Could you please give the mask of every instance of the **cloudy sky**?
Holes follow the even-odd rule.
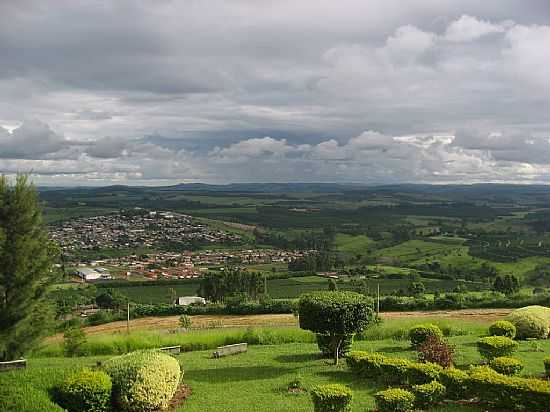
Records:
[[[369,183],[422,182],[550,182],[550,2],[546,0],[270,0],[140,0],[130,1],[54,0],[0,0],[0,173],[32,172],[36,183],[47,185],[165,184],[181,182],[348,182]]]

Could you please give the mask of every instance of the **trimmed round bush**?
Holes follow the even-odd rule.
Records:
[[[430,407],[439,403],[443,400],[446,390],[445,386],[440,383],[436,381],[432,381],[432,382],[420,385],[413,385],[411,389],[412,392],[415,396],[415,405],[421,408],[426,408]]]
[[[326,335],[322,339],[323,345],[328,346],[334,358],[336,364],[338,364],[340,350],[351,335],[362,331],[373,322],[375,317],[372,307],[372,300],[357,292],[321,291],[304,294],[300,297],[298,308],[300,328],[311,331],[317,334]]]
[[[516,327],[516,339],[522,339],[533,338],[544,339],[548,338],[550,333],[550,308],[539,306],[529,306],[512,311],[505,319],[509,321]]]
[[[415,396],[412,392],[398,388],[394,388],[378,392],[375,395],[375,400],[377,408],[379,412],[409,412],[414,411],[415,401]]]
[[[443,334],[441,330],[437,325],[431,324],[420,324],[413,327],[409,330],[409,338],[413,347],[417,347],[423,344],[427,341],[429,337],[433,337],[439,340],[443,339]]]
[[[59,404],[70,412],[80,412],[84,411],[91,412],[105,412],[110,408],[112,383],[109,375],[102,371],[93,371],[89,369],[84,369],[69,376],[59,387],[57,391]]]
[[[489,360],[499,357],[512,355],[517,350],[519,346],[517,342],[509,338],[502,336],[491,336],[489,337],[480,338],[477,342],[478,350],[481,356]]]
[[[310,392],[314,407],[314,412],[351,412],[351,406],[353,395],[351,389],[346,386],[339,384],[330,384],[326,385],[320,385],[312,388]]]
[[[439,377],[439,381],[445,386],[446,390],[446,397],[450,399],[457,400],[464,399],[467,397],[468,387],[468,379],[469,377],[467,373],[459,369],[453,368],[444,369],[440,372]]]
[[[514,339],[516,335],[516,327],[511,322],[504,320],[500,320],[493,323],[489,328],[489,334],[492,336],[504,336],[509,338]]]
[[[545,357],[544,360],[545,371],[546,377],[550,377],[550,357]]]
[[[489,365],[492,369],[501,374],[511,376],[516,375],[520,373],[524,366],[520,360],[515,358],[509,357],[498,357],[491,360]]]
[[[110,359],[104,365],[105,370],[111,377],[113,385],[112,393],[114,402],[121,410],[128,412],[143,412],[166,408],[174,395],[180,382],[181,372],[178,360],[160,351],[147,350],[133,352]]]

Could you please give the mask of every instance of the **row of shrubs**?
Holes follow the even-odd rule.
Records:
[[[490,365],[473,367],[468,372],[453,368],[445,369],[435,364],[412,362],[404,359],[387,357],[378,353],[362,352],[351,352],[346,359],[348,365],[353,372],[369,379],[375,379],[386,385],[398,385],[407,387],[409,391],[402,389],[394,389],[377,394],[376,399],[380,412],[410,411],[414,407],[425,407],[430,404],[436,403],[443,399],[462,399],[476,397],[484,404],[497,408],[502,407],[539,412],[545,411],[550,401],[550,382],[534,378],[525,378],[504,375],[501,371],[510,375],[516,375],[523,367],[518,360],[507,358],[494,358]],[[545,361],[545,368],[550,368],[550,358]]]
[[[180,383],[182,373],[178,362],[175,358],[158,351],[138,351],[109,359],[101,369],[96,370],[84,369],[69,376],[55,391],[56,401],[69,412],[108,412],[112,406],[117,410],[125,412],[139,412],[165,409],[176,392]]]

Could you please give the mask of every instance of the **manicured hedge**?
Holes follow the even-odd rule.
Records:
[[[504,320],[500,320],[493,323],[489,328],[489,334],[492,336],[504,336],[509,338],[514,339],[516,335],[516,327],[511,322]]]
[[[411,385],[418,384],[425,384],[437,379],[440,373],[443,369],[437,364],[413,362],[400,358],[387,357],[380,354],[361,351],[353,351],[347,356],[346,360],[347,364],[353,372],[370,379],[375,379],[387,385],[398,385],[407,384]]]
[[[412,392],[415,396],[415,405],[423,409],[428,408],[442,402],[445,396],[446,389],[444,385],[436,381],[432,381],[432,382],[420,385],[413,385],[411,389]]]
[[[314,407],[314,412],[351,412],[351,407],[353,395],[351,389],[343,385],[337,384],[330,384],[326,385],[322,385],[312,388],[310,392]]]
[[[450,368],[448,369],[443,369],[440,374],[438,379],[446,388],[446,397],[450,399],[457,400],[466,398],[468,394],[469,374],[461,370],[454,368]]]
[[[410,329],[409,334],[409,338],[413,347],[417,347],[421,345],[427,341],[429,337],[433,337],[440,340],[443,338],[443,334],[441,330],[437,325],[431,324],[422,324],[414,326]]]
[[[478,350],[481,356],[489,360],[499,357],[512,355],[519,347],[517,342],[509,338],[502,336],[492,336],[488,337],[480,338],[477,342]]]
[[[378,392],[375,395],[375,400],[377,408],[379,412],[410,412],[414,410],[415,402],[415,396],[412,392],[399,388],[394,388]]]
[[[510,376],[519,374],[524,366],[520,360],[515,358],[507,357],[499,357],[492,359],[489,365],[492,369],[501,374]]]
[[[89,369],[84,369],[69,376],[60,386],[57,390],[58,403],[70,412],[104,412],[110,410],[112,384],[109,375],[102,371],[93,371]]]
[[[490,407],[507,410],[512,409],[533,412],[546,412],[550,403],[550,382],[533,378],[525,378],[505,376],[496,372],[488,367],[476,367],[471,370],[469,380],[469,387],[470,393],[474,396],[478,396],[482,402]]]
[[[544,339],[548,338],[550,333],[550,308],[542,306],[527,306],[513,311],[505,318],[516,326],[516,337],[519,339],[535,338]]]
[[[174,395],[180,382],[181,372],[178,360],[164,353],[157,351],[150,350],[146,351],[138,351],[112,358],[105,363],[104,369],[111,377],[113,385],[113,401],[121,410],[129,412],[140,412],[166,408]]]

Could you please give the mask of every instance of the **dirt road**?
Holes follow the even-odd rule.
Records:
[[[250,315],[242,316],[220,315],[203,315],[191,316],[193,328],[222,327],[271,326],[297,326],[297,319],[291,314],[270,314],[268,315]],[[489,322],[503,317],[509,313],[512,309],[467,309],[463,310],[398,312],[384,312],[380,315],[386,319],[409,318],[423,318],[428,317],[474,321],[482,321]],[[131,330],[160,330],[173,329],[179,327],[179,316],[169,316],[167,317],[150,317],[131,320],[130,325]],[[86,335],[92,335],[117,332],[126,330],[126,321],[118,321],[102,325],[85,327]],[[62,340],[62,333],[46,339],[51,342]]]

